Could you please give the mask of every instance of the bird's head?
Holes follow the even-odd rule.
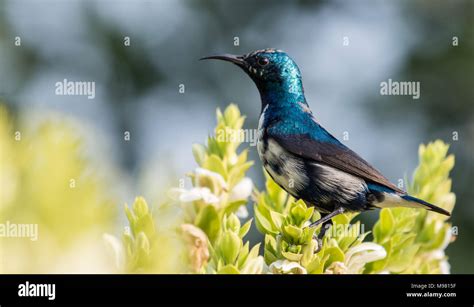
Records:
[[[262,96],[262,100],[270,92],[283,92],[299,94],[303,94],[301,75],[297,65],[288,54],[280,50],[271,49],[258,50],[241,56],[228,54],[216,55],[202,58],[201,60],[214,59],[230,62],[238,66],[246,72],[256,84]]]

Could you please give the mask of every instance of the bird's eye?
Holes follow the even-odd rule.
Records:
[[[257,63],[261,66],[266,66],[270,62],[268,58],[264,57],[261,58],[257,60],[259,61]]]

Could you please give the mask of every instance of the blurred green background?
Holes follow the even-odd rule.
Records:
[[[259,94],[249,78],[236,68],[222,63],[198,62],[200,57],[220,52],[240,54],[263,48],[273,47],[287,51],[301,67],[308,102],[319,121],[339,139],[349,136],[344,142],[383,172],[393,183],[410,175],[417,164],[417,145],[439,138],[451,144],[450,152],[456,156],[456,164],[452,175],[457,201],[452,220],[458,231],[457,241],[447,249],[453,273],[474,273],[474,247],[472,238],[474,231],[474,91],[474,1],[284,1],[280,0],[252,1],[145,0],[137,1],[48,1],[2,0],[0,4],[0,101],[11,115],[1,117],[4,123],[11,122],[2,137],[13,138],[13,131],[31,131],[24,136],[44,138],[52,142],[47,149],[56,152],[54,137],[36,127],[46,119],[59,119],[74,123],[70,129],[82,138],[81,150],[93,161],[93,172],[104,177],[106,196],[94,195],[80,201],[70,195],[71,202],[78,202],[62,213],[74,215],[82,223],[96,223],[104,226],[98,231],[114,231],[123,225],[123,219],[117,218],[117,225],[108,225],[104,216],[112,216],[108,206],[120,211],[124,202],[130,203],[137,194],[158,202],[162,200],[166,187],[178,185],[184,173],[195,167],[191,151],[191,143],[203,141],[213,128],[215,108],[235,101],[247,116],[246,129],[256,129],[260,109]],[[420,81],[421,97],[417,101],[409,96],[380,96],[380,83],[389,79],[400,81]],[[55,96],[55,83],[66,79],[73,81],[95,81],[96,96],[93,100],[83,96]],[[8,145],[1,148],[3,163],[17,163],[28,172],[37,172],[38,180],[48,180],[54,172],[47,168],[33,169],[34,150],[20,162],[18,156],[6,153]],[[29,197],[7,208],[8,191],[2,179],[1,220],[19,218],[28,221],[28,214],[21,215],[18,206],[34,201],[37,190],[28,192]],[[72,210],[85,202],[92,206],[103,203],[101,215],[93,217]],[[251,175],[258,188],[264,185],[255,148],[251,147],[250,153],[256,164]],[[363,217],[370,223],[378,212],[372,212]],[[130,131],[130,141],[124,141],[124,131]],[[130,46],[124,46],[124,37],[130,37]],[[64,240],[77,242],[78,238],[65,236]],[[64,165],[77,164],[74,159],[66,163],[58,156]],[[21,38],[21,46],[15,46],[16,37]],[[57,216],[50,225],[62,222]],[[97,190],[93,181],[88,189]],[[6,170],[2,177],[12,178]],[[179,91],[181,83],[185,89],[184,94]],[[0,169],[9,170],[6,164]]]

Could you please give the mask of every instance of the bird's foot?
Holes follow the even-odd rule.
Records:
[[[315,252],[316,253],[320,252],[321,248],[322,249],[324,237],[327,231],[332,225],[332,221],[330,221],[325,224],[323,224],[320,231],[318,235],[314,234],[313,237],[313,239],[317,242],[317,246]]]
[[[319,253],[321,251],[323,243],[323,240],[317,236],[315,236],[312,238],[316,241],[317,245],[316,249],[315,249],[314,253]]]

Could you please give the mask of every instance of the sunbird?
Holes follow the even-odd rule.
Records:
[[[345,212],[360,212],[376,208],[397,207],[422,208],[449,216],[449,212],[425,201],[409,195],[392,183],[377,170],[357,154],[339,141],[318,123],[305,98],[301,74],[297,65],[287,53],[274,49],[262,49],[240,56],[228,54],[210,56],[201,59],[214,59],[230,62],[238,66],[253,80],[260,94],[261,100],[261,111],[259,120],[257,150],[264,167],[272,179],[288,193],[296,199],[300,199],[320,212],[321,218],[308,226],[313,227],[321,225],[321,230],[318,236],[319,242],[332,223],[331,218]]]

